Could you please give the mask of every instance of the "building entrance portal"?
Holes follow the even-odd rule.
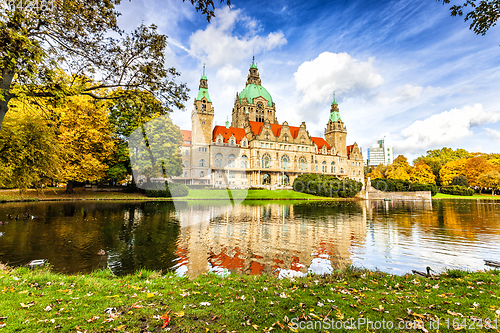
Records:
[[[271,183],[271,176],[268,174],[264,174],[262,178],[262,184],[265,185],[270,185]]]

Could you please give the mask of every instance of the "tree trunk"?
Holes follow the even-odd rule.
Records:
[[[1,69],[2,79],[0,82],[0,92],[3,97],[4,98],[0,98],[0,129],[1,131],[1,126],[4,118],[8,110],[8,104],[10,100],[13,96],[10,92],[10,86],[12,82],[14,76],[14,72],[4,68],[5,69]]]
[[[74,189],[74,181],[70,180],[72,181],[68,181],[67,184],[66,189],[66,193],[71,194],[75,193],[74,192],[73,187]]]

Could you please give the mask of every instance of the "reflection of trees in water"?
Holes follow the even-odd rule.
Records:
[[[0,227],[6,232],[0,243],[0,261],[15,264],[25,264],[31,260],[44,258],[49,260],[55,271],[74,272],[88,272],[98,267],[107,267],[107,257],[117,273],[132,272],[141,267],[160,269],[170,268],[175,257],[175,242],[179,233],[178,222],[172,218],[175,209],[172,203],[136,203],[110,202],[47,202],[45,203],[17,204],[5,204],[0,207],[0,216],[8,214],[20,215],[20,219]],[[22,217],[25,212],[37,217],[34,219],[26,219]],[[107,256],[97,256],[99,249],[106,249]]]

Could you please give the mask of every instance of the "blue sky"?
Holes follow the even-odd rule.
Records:
[[[332,93],[335,89],[342,118],[348,129],[348,143],[356,142],[365,150],[383,137],[394,146],[396,155],[403,154],[411,160],[427,151],[445,146],[483,152],[500,152],[500,27],[494,27],[484,36],[476,36],[461,18],[450,17],[448,6],[432,0],[419,2],[411,1],[233,1],[232,9],[219,5],[213,20],[209,23],[191,5],[180,0],[154,1],[131,0],[120,5],[122,29],[130,30],[142,23],[158,25],[160,31],[169,37],[165,67],[174,66],[182,75],[178,82],[186,82],[191,90],[190,97],[196,96],[202,65],[206,62],[210,96],[214,104],[217,124],[221,125],[230,116],[236,93],[243,90],[253,53],[256,58],[263,86],[270,92],[276,105],[278,121],[296,125],[305,120],[311,135],[321,136],[328,118]],[[184,129],[190,129],[191,98],[184,111],[175,111],[171,118]]]

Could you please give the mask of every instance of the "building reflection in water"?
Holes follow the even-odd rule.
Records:
[[[185,209],[177,211],[177,217],[181,225],[177,254],[179,258],[175,269],[178,274],[194,276],[211,271],[222,275],[232,272],[253,275],[267,274],[285,276],[299,276],[308,272],[321,274],[330,273],[334,270],[342,268],[351,263],[350,256],[353,243],[363,243],[366,233],[366,217],[367,205],[352,203],[352,210],[346,210],[337,204],[332,205],[330,214],[325,214],[325,206],[319,215],[311,214],[315,207],[309,204],[287,205],[270,203],[263,205],[190,206]]]

